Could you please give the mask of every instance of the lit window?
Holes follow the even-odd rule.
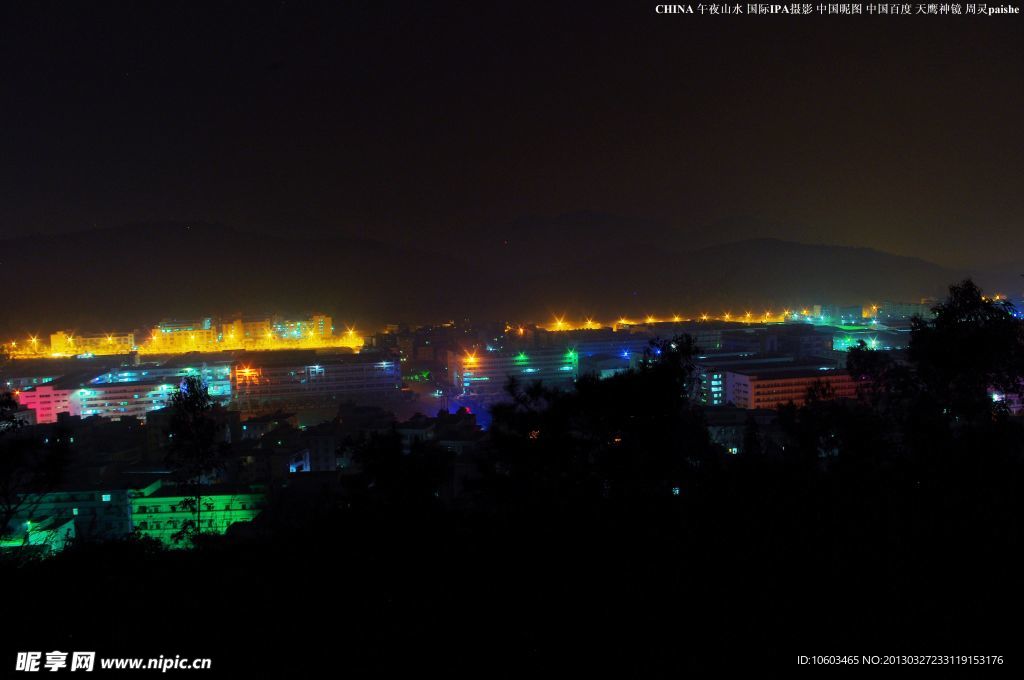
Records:
[[[102,502],[110,502],[111,500],[111,495],[109,494],[103,494],[102,497]]]

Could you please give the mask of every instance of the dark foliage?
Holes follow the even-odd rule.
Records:
[[[68,463],[68,454],[65,437],[57,436],[54,442],[44,444],[36,440],[18,436],[24,424],[15,414],[18,405],[10,393],[0,393],[0,538],[6,537],[12,532],[11,522],[16,515],[30,509],[36,503],[41,495],[53,489],[60,483]]]
[[[175,541],[195,541],[198,535],[202,533],[202,517],[204,488],[226,464],[226,445],[218,441],[216,420],[211,416],[215,406],[209,395],[207,386],[198,377],[190,376],[182,379],[179,389],[172,398],[168,406],[171,411],[168,450],[166,460],[174,474],[175,482],[190,494],[178,505],[195,515],[195,519],[184,520],[175,535]]]

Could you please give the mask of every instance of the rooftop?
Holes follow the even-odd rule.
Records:
[[[802,367],[798,368],[790,367],[775,369],[771,367],[758,366],[745,369],[739,369],[731,366],[727,371],[759,379],[790,379],[819,377],[823,378],[849,374],[846,370],[829,367]]]

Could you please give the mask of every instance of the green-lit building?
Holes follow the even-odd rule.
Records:
[[[212,485],[205,487],[201,499],[201,510],[197,515],[183,505],[192,496],[187,490],[158,480],[153,484],[135,493],[130,500],[133,525],[138,534],[155,538],[170,546],[181,545],[172,538],[187,520],[199,520],[202,533],[224,534],[232,524],[251,521],[259,514],[265,504],[265,493],[261,487],[245,486]]]
[[[62,550],[68,541],[75,538],[75,524],[72,519],[57,517],[47,517],[37,521],[29,520],[16,520],[0,538],[0,551],[24,550],[43,555]]]

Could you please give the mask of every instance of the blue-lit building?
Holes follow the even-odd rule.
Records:
[[[233,360],[217,356],[189,354],[173,357],[164,363],[122,367],[110,370],[91,381],[96,384],[113,383],[127,383],[158,379],[178,385],[183,377],[193,376],[199,378],[207,385],[211,398],[226,405],[231,399],[231,379]]]
[[[159,377],[152,377],[129,382],[95,382],[81,387],[71,394],[71,414],[83,417],[99,416],[116,420],[126,416],[133,416],[144,420],[146,412],[166,407],[177,389],[178,381]]]
[[[567,390],[572,388],[579,373],[579,355],[575,349],[546,349],[507,351],[448,352],[447,358],[448,371],[456,400],[460,404],[468,401],[477,404],[479,408],[507,399],[506,385],[511,377],[524,386],[539,381],[547,387]]]
[[[237,358],[232,373],[232,404],[246,414],[260,414],[278,409],[297,410],[340,403],[374,404],[398,398],[401,390],[401,366],[392,355],[367,353],[353,354],[337,353],[321,354],[311,350],[260,352],[245,353]]]

